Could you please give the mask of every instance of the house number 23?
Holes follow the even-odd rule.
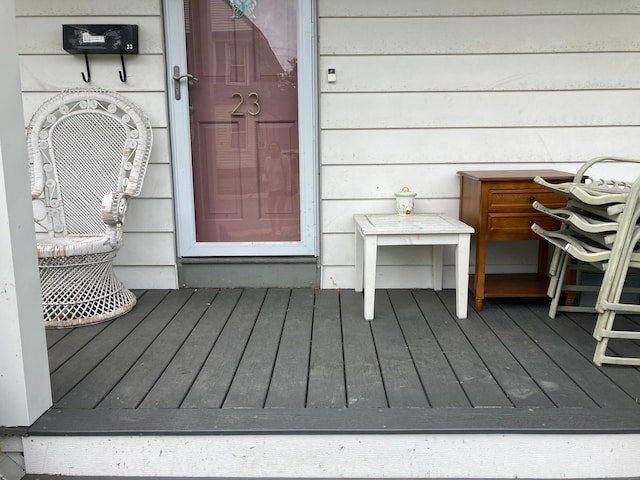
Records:
[[[240,110],[244,103],[244,97],[240,92],[236,92],[232,94],[232,98],[238,97],[240,99],[235,107],[231,112],[231,115],[240,116],[244,115],[246,112],[250,115],[255,116],[259,114],[261,110],[258,94],[254,92],[249,93],[247,102],[250,103],[249,107],[246,111],[240,111]]]

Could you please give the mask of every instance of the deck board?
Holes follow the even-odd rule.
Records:
[[[470,403],[446,357],[440,347],[437,340],[417,305],[410,290],[389,290],[389,296],[413,359],[416,370],[424,387],[429,403],[432,407],[470,407]]]
[[[522,364],[518,359],[518,354],[522,344],[526,344],[529,339],[525,338],[506,314],[489,301],[481,313],[472,312],[466,320],[458,320],[458,324],[465,335],[474,345],[478,353],[484,360],[488,368],[511,402],[516,407],[553,407],[552,402],[526,370],[526,364]],[[510,334],[517,337],[508,343],[512,348],[508,348],[502,338]]]
[[[223,404],[240,361],[247,345],[252,328],[253,329],[266,293],[266,289],[248,289],[243,291],[241,296],[229,320],[217,341],[182,405],[185,408],[220,408]]]
[[[390,424],[413,431],[407,423],[413,418],[416,431],[435,431],[447,421],[461,429],[453,414],[464,419],[473,412],[495,412],[496,428],[545,430],[556,428],[583,431],[618,431],[628,428],[621,419],[624,412],[640,433],[640,367],[610,366],[597,367],[591,362],[595,341],[591,335],[595,319],[593,314],[559,313],[556,319],[548,319],[545,300],[490,299],[479,313],[470,308],[467,320],[455,317],[455,293],[451,290],[378,290],[375,321],[364,321],[362,292],[304,289],[211,289],[139,292],[138,305],[129,313],[111,322],[63,330],[47,330],[54,407],[38,425],[60,431],[76,411],[80,420],[89,418],[102,429],[181,432],[190,424],[197,432],[200,417],[204,428],[242,430],[267,426],[269,431],[288,431],[297,424],[312,431],[387,431]],[[613,353],[640,356],[640,341],[612,342]],[[640,329],[640,316],[618,316],[616,327]],[[478,430],[493,431],[489,413],[476,423]],[[68,423],[69,430],[89,430],[79,420]],[[434,412],[438,420],[418,412]],[[234,412],[221,416],[213,412]]]
[[[164,409],[179,408],[190,390],[191,386],[202,369],[205,362],[234,309],[242,293],[241,289],[225,289],[216,295],[209,307],[157,381],[140,404],[138,408],[157,408]]]
[[[410,351],[406,344],[405,339],[396,318],[387,292],[381,292],[375,299],[375,307],[376,317],[371,323],[383,377],[386,386],[388,402],[390,407],[428,407],[429,405],[424,388],[418,374]]]
[[[66,408],[95,407],[109,394],[111,390],[121,385],[122,380],[155,339],[171,321],[192,295],[191,291],[174,290],[169,293],[157,307],[133,328],[130,332],[90,373],[59,401],[58,405]],[[111,328],[128,329],[122,322],[114,322]]]
[[[511,346],[511,350],[531,378],[556,406],[565,406],[594,407],[594,403],[548,355],[545,347],[528,335],[513,318],[497,306],[488,305],[488,309],[480,314],[483,319],[502,340],[505,344]],[[509,313],[514,314],[513,310]]]
[[[333,408],[346,407],[346,394],[339,299],[339,291],[331,290],[316,291],[312,337],[311,354],[309,368],[309,377],[307,397],[307,407],[329,407]]]
[[[270,289],[267,294],[246,348],[224,402],[223,407],[228,408],[240,407],[249,408],[262,408],[266,400],[278,346],[290,297],[290,291],[286,289]]]
[[[144,351],[116,385],[97,406],[97,408],[135,408],[140,404],[156,381],[171,361],[215,296],[217,292],[213,290],[199,289],[192,294],[184,304],[176,303],[175,308],[179,307],[178,311],[172,310],[173,316],[167,325]]]
[[[272,407],[304,408],[306,403],[312,328],[313,320],[313,311],[315,296],[314,289],[294,289],[292,292],[279,345],[265,406]]]
[[[421,290],[415,292],[415,298],[422,312],[439,341],[441,347],[453,368],[460,383],[473,407],[511,407],[512,405],[502,389],[497,383],[488,368],[471,343],[463,334],[450,312],[433,291]]]
[[[603,373],[601,369],[582,356],[563,339],[557,336],[554,331],[538,319],[534,313],[526,309],[518,308],[518,314],[514,321],[533,339],[539,344],[544,346],[544,350],[553,360],[590,399],[602,407],[611,407],[616,408],[633,406],[636,402],[631,398],[615,384],[609,381]],[[511,308],[508,303],[506,308]]]
[[[132,311],[127,315],[109,323],[104,330],[66,362],[51,374],[52,390],[53,401],[55,406],[66,405],[71,406],[60,400],[100,364],[135,328],[141,322],[154,310],[169,293],[168,291],[157,290],[145,295]],[[91,403],[80,398],[78,403],[86,408],[94,408]],[[102,379],[98,377],[98,383],[102,383]],[[120,377],[116,375],[116,381]]]
[[[372,333],[369,322],[362,322],[362,297],[354,292],[341,292],[340,299],[340,304],[342,323],[346,383],[348,406],[352,407],[383,408],[388,406],[385,389]]]

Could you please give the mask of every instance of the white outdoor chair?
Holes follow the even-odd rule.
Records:
[[[556,311],[595,311],[598,315],[593,334],[597,342],[593,360],[597,365],[608,364],[640,365],[640,358],[607,355],[608,339],[640,340],[640,332],[614,329],[614,320],[617,313],[640,314],[640,305],[625,302],[622,298],[624,291],[636,291],[625,286],[630,269],[640,270],[640,221],[640,176],[633,182],[610,180],[597,181],[586,177],[587,170],[594,165],[615,162],[626,165],[627,169],[640,164],[640,160],[620,157],[598,157],[584,164],[575,175],[573,183],[551,184],[538,177],[534,181],[552,191],[565,195],[568,201],[565,209],[549,209],[535,202],[534,208],[561,221],[563,225],[559,231],[548,231],[534,223],[531,229],[555,247],[554,255],[550,267],[551,278],[548,293],[552,300],[549,312],[550,317],[555,317]],[[577,285],[566,285],[565,281],[570,256],[577,268],[585,267],[602,272],[600,284],[595,290],[598,296],[594,307],[560,306],[559,299],[563,290],[592,291],[593,287]]]
[[[152,131],[149,121],[139,107],[117,93],[100,90],[67,90],[45,102],[33,116],[27,130],[27,137],[32,183],[32,195],[37,233],[37,248],[45,325],[49,327],[65,327],[89,324],[108,320],[124,314],[133,308],[137,299],[116,277],[112,268],[113,261],[122,244],[122,227],[129,198],[140,193],[152,143]]]

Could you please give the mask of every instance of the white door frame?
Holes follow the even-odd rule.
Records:
[[[190,140],[189,95],[186,81],[182,81],[180,88],[181,100],[175,101],[174,90],[173,69],[175,65],[179,66],[181,74],[187,73],[186,45],[183,0],[163,0],[167,70],[167,82],[175,202],[178,255],[182,257],[231,256],[318,256],[318,149],[317,118],[316,29],[315,0],[298,0],[298,83],[300,198],[300,218],[301,240],[297,242],[196,242],[194,198]]]

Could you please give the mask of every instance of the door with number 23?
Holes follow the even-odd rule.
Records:
[[[259,8],[246,7],[253,2],[230,2],[226,0],[185,0],[185,22],[188,70],[197,80],[190,85],[191,134],[196,237],[197,242],[294,242],[300,240],[299,161],[297,90],[297,0],[285,0],[259,3]]]

